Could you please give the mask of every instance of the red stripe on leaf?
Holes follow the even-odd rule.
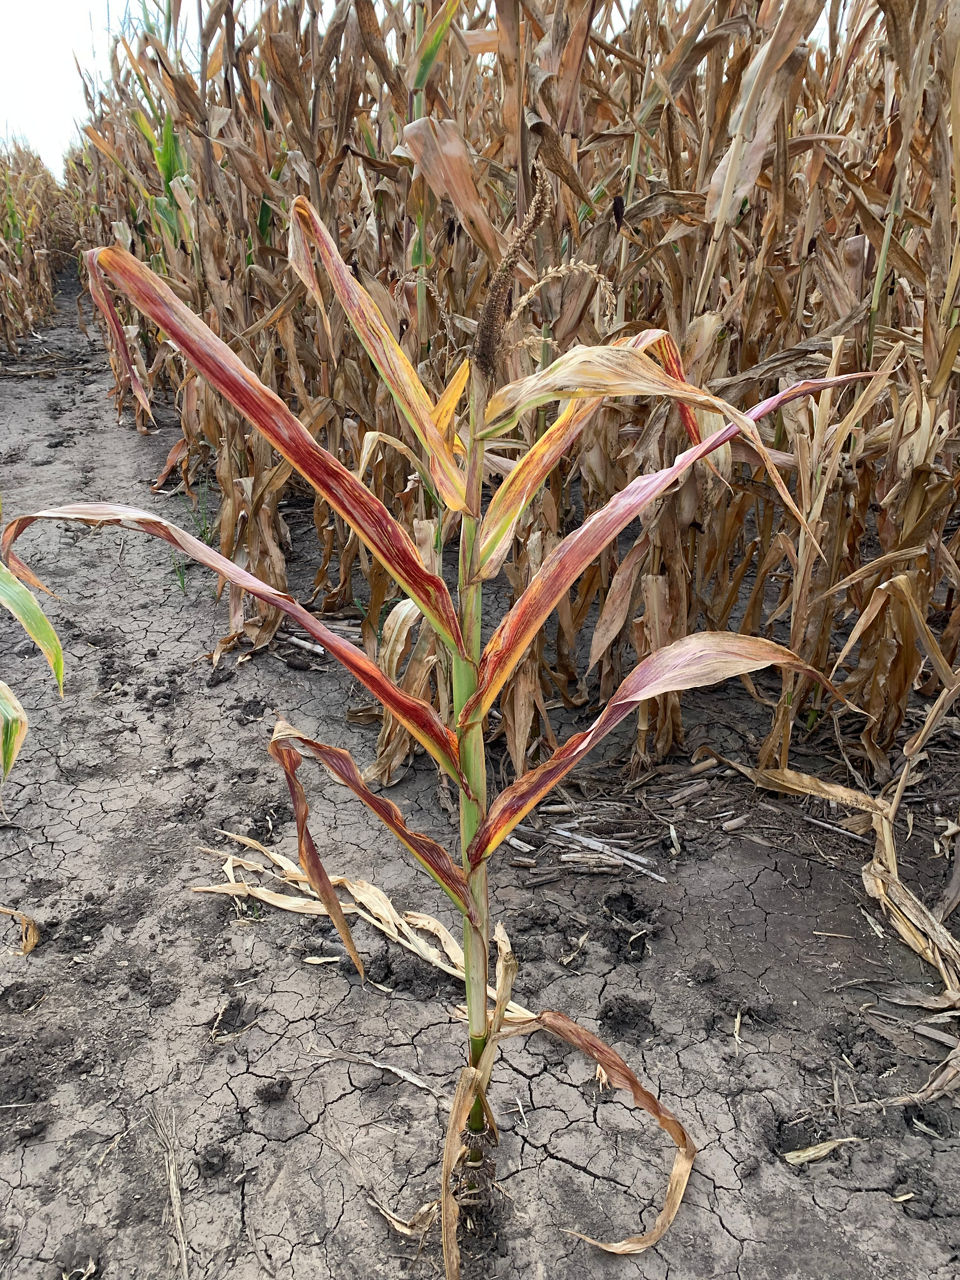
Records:
[[[308,738],[283,721],[276,726],[270,749],[272,755],[279,759],[278,751],[306,751],[315,757],[337,781],[346,786],[365,803],[413,855],[417,861],[451,898],[460,911],[475,924],[478,920],[476,909],[463,871],[439,843],[423,833],[412,831],[406,824],[398,807],[386,798],[373,792],[366,784],[349,752]]]
[[[244,365],[240,358],[174,295],[168,286],[147,267],[120,248],[94,250],[95,260],[125,295],[178,345],[206,380],[232,403],[355,531],[365,545],[395,577],[448,644],[463,654],[462,637],[449,591],[441,578],[427,571],[412,539],[386,508],[343,464],[314,440],[285,404]]]
[[[582,572],[600,553],[649,503],[663,494],[692,464],[735,436],[739,428],[731,425],[680,455],[671,467],[636,478],[550,553],[525,591],[503,620],[485,648],[479,668],[477,691],[464,707],[460,719],[461,725],[486,713],[505,682],[563,595]]]
[[[111,504],[74,504],[19,517],[7,525],[0,540],[0,555],[23,580],[42,588],[42,584],[11,551],[13,543],[35,521],[41,519],[74,520],[92,526],[117,526],[144,532],[164,540],[230,582],[283,612],[320,643],[391,712],[449,775],[461,785],[463,781],[458,765],[459,753],[456,739],[431,706],[407,693],[386,677],[364,652],[336,635],[290,596],[265,583],[183,530],[161,518],[138,509]]]
[[[318,251],[333,289],[359,339],[386,383],[396,403],[427,453],[431,475],[446,504],[454,510],[465,510],[465,480],[452,451],[434,420],[434,407],[411,363],[394,338],[379,309],[370,296],[358,283],[342,258],[329,231],[308,201],[302,196],[295,199],[291,212],[289,254],[291,265],[312,294],[322,303],[322,296],[310,249],[311,242]]]

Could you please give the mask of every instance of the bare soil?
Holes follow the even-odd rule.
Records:
[[[442,1275],[438,1227],[421,1240],[398,1233],[382,1210],[407,1219],[436,1196],[442,1135],[462,1051],[456,985],[369,930],[357,929],[375,986],[336,961],[342,949],[326,923],[190,892],[220,878],[228,829],[296,853],[283,779],[265,753],[276,714],[369,760],[376,730],[344,723],[359,692],[334,664],[280,644],[246,662],[231,654],[215,674],[204,656],[227,625],[206,572],[174,563],[166,546],[135,535],[39,525],[23,541],[23,554],[59,597],[48,608],[66,647],[67,689],[62,703],[38,655],[7,618],[0,618],[2,673],[31,712],[31,735],[4,793],[0,832],[0,903],[26,911],[39,923],[40,945],[23,958],[12,922],[0,937],[0,1276],[8,1280],[161,1280],[358,1280]],[[701,1149],[679,1217],[660,1247],[636,1259],[605,1256],[565,1229],[614,1240],[654,1221],[672,1154],[656,1127],[597,1089],[589,1063],[545,1037],[510,1043],[494,1074],[493,1100],[502,1128],[496,1203],[464,1232],[465,1276],[562,1280],[639,1274],[652,1280],[947,1280],[960,1275],[960,1110],[954,1101],[857,1111],[858,1103],[917,1090],[949,1048],[950,1021],[940,1042],[912,1030],[921,1013],[885,999],[903,985],[936,993],[935,976],[889,934],[862,891],[859,870],[869,847],[812,822],[842,817],[754,791],[739,777],[714,773],[692,795],[689,757],[676,756],[628,791],[622,743],[566,792],[585,829],[600,831],[614,801],[663,882],[638,874],[592,875],[569,869],[548,847],[531,870],[510,853],[493,868],[496,903],[522,963],[515,997],[527,1007],[563,1009],[610,1040],[688,1126]],[[194,528],[186,502],[149,492],[178,428],[170,411],[150,438],[116,424],[100,340],[79,335],[69,287],[55,324],[0,367],[0,483],[6,516],[79,498],[134,503]],[[329,870],[377,882],[401,909],[425,910],[455,927],[445,902],[349,795],[324,776],[307,777],[315,834]],[[933,855],[934,809],[954,814],[960,790],[952,740],[944,740],[911,797],[914,833],[904,844],[905,875],[936,892],[947,870]],[[690,701],[688,748],[705,741],[746,761],[764,720],[736,688]],[[420,760],[391,795],[416,826],[449,835],[432,768]],[[856,1139],[799,1168],[783,1155],[837,1137]],[[831,749],[822,741],[796,763],[829,774]],[[313,554],[306,522],[298,552],[307,566]]]

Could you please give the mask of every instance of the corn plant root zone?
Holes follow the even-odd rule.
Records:
[[[228,627],[209,578],[141,536],[36,525],[23,553],[59,597],[49,608],[66,646],[67,692],[62,704],[30,645],[0,619],[1,672],[31,713],[32,731],[5,792],[0,841],[0,901],[36,919],[40,944],[23,958],[11,924],[0,957],[0,1276],[21,1279],[343,1280],[441,1275],[439,1230],[397,1229],[436,1197],[441,1138],[461,1056],[457,984],[362,925],[356,929],[374,984],[359,985],[325,922],[190,891],[221,880],[224,857],[243,851],[217,831],[242,832],[294,856],[292,816],[266,746],[276,713],[370,760],[374,730],[343,723],[357,692],[329,661],[283,646],[213,674],[202,656]],[[638,1261],[604,1256],[562,1229],[616,1240],[653,1223],[672,1157],[658,1130],[598,1088],[584,1059],[545,1038],[510,1042],[495,1072],[492,1101],[501,1126],[497,1197],[485,1214],[465,1213],[464,1276],[532,1279],[643,1275],[650,1280],[955,1278],[960,1266],[959,1113],[954,1094],[926,1106],[862,1106],[919,1089],[948,1048],[910,1029],[924,1013],[883,999],[899,988],[937,992],[932,976],[884,930],[877,936],[858,873],[867,847],[805,822],[792,804],[721,776],[684,801],[690,763],[679,756],[628,797],[616,768],[597,769],[569,791],[583,829],[600,830],[605,804],[629,805],[636,838],[666,881],[565,870],[548,848],[538,855],[536,872],[501,861],[494,869],[495,899],[522,965],[515,995],[526,1007],[564,1009],[610,1040],[678,1113],[701,1148],[681,1212],[662,1244]],[[73,301],[62,297],[58,323],[0,369],[0,478],[6,515],[80,498],[131,502],[195,528],[183,500],[149,493],[177,430],[172,416],[149,439],[114,424],[105,359],[73,327]],[[305,775],[318,845],[330,871],[379,883],[399,909],[425,910],[454,926],[445,905],[339,787]],[[734,695],[690,704],[716,746],[733,754],[753,730],[750,705]],[[391,794],[415,825],[445,836],[432,772],[420,763]],[[904,872],[938,888],[929,792],[918,794]],[[933,753],[937,798],[952,813],[960,786],[947,751]],[[849,1139],[818,1160],[793,1166],[784,1155],[835,1138]],[[308,519],[297,548],[312,573]],[[723,833],[730,815],[747,817],[738,831]]]

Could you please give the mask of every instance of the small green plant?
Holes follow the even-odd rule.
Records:
[[[186,574],[184,560],[174,552],[171,552],[171,559],[174,573],[181,593],[186,596]]]
[[[211,514],[211,493],[209,472],[203,469],[193,491],[194,502],[190,502],[185,495],[180,494],[196,536],[203,542],[211,546],[216,532],[216,516]]]
[[[773,664],[819,679],[814,671],[788,650],[768,640],[727,633],[697,633],[650,653],[625,679],[588,731],[575,734],[536,769],[518,778],[497,796],[489,795],[484,718],[559,602],[605,547],[697,464],[741,434],[764,460],[767,453],[752,417],[686,382],[675,343],[663,330],[646,331],[616,345],[572,349],[539,373],[495,389],[511,277],[522,243],[538,215],[539,196],[492,279],[478,326],[472,361],[463,363],[435,405],[373,302],[340,256],[333,237],[307,200],[298,197],[291,210],[290,261],[311,295],[324,309],[331,305],[314,266],[318,254],[328,282],[419,445],[419,456],[398,439],[433,493],[447,528],[459,526],[458,586],[454,594],[379,498],[305,429],[284,403],[145,266],[119,247],[87,253],[91,290],[109,325],[135,395],[149,412],[116,315],[107,278],[170,338],[214,388],[226,397],[306,479],[390,573],[443,649],[453,682],[449,716],[443,719],[428,697],[414,696],[287,594],[271,587],[170,522],[135,508],[83,503],[23,516],[4,529],[0,551],[23,580],[37,582],[11,551],[14,542],[36,518],[143,529],[288,616],[344,665],[431,756],[459,796],[459,846],[455,855],[430,836],[410,828],[395,805],[371,789],[349,753],[278,722],[268,749],[286,775],[296,820],[300,865],[327,910],[361,976],[364,966],[310,832],[308,804],[298,771],[309,754],[368,806],[447,895],[462,918],[467,1017],[466,1062],[454,1097],[442,1167],[443,1244],[448,1278],[459,1275],[457,1189],[474,1199],[491,1184],[496,1130],[487,1090],[499,1046],[507,1037],[548,1030],[590,1056],[608,1081],[653,1116],[678,1147],[663,1208],[652,1230],[616,1243],[593,1242],[615,1253],[639,1253],[660,1238],[678,1211],[696,1146],[679,1120],[648,1091],[617,1053],[565,1014],[551,1011],[509,1022],[505,1017],[516,968],[504,931],[491,920],[488,889],[490,859],[520,821],[605,737],[646,701],[666,693],[711,684]],[[667,468],[636,478],[555,547],[485,645],[480,637],[483,593],[511,551],[518,519],[605,394],[665,397],[678,405],[692,445]],[[511,436],[522,414],[559,399],[567,404],[488,500],[484,488],[484,456],[489,443]],[[723,415],[726,427],[702,440],[691,405]],[[757,408],[759,415],[834,379],[786,390]],[[769,476],[792,511],[796,506],[774,466]],[[491,949],[496,946],[496,991],[491,999]],[[467,407],[459,422],[455,413],[468,385]]]

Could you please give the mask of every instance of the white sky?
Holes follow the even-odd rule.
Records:
[[[78,138],[76,122],[87,118],[84,97],[73,54],[85,71],[106,71],[109,45],[108,28],[117,31],[129,0],[0,0],[0,141],[22,140],[38,152],[56,178],[62,178],[62,159],[67,148]]]

